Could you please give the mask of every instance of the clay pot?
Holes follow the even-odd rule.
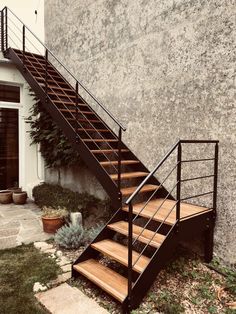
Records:
[[[21,192],[22,190],[22,188],[16,187],[10,187],[12,188],[8,188],[6,189],[12,192],[12,193],[15,192]]]
[[[8,204],[12,203],[12,192],[8,190],[2,190],[4,191],[0,191],[0,203],[3,204]]]
[[[44,232],[48,233],[52,233],[53,234],[65,224],[65,222],[64,218],[56,217],[52,218],[46,217],[42,217],[43,227]]]
[[[27,192],[23,191],[21,192],[13,192],[13,195],[12,196],[14,204],[19,205],[24,205],[26,203],[27,197]]]

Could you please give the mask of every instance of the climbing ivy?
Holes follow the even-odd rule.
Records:
[[[51,117],[43,107],[41,103],[35,98],[35,102],[31,110],[30,115],[28,118],[31,127],[30,134],[32,140],[32,144],[40,144],[40,149],[41,153],[44,158],[46,167],[53,168],[58,170],[63,167],[69,167],[75,165],[81,165],[82,161],[78,152],[73,149],[68,140],[63,134],[59,127],[55,123]]]

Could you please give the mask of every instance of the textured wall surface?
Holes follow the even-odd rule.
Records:
[[[236,243],[235,239],[236,221],[236,171],[235,167],[236,149],[236,79],[235,75],[236,47],[236,0],[230,0],[86,0],[51,0],[45,2],[45,21],[46,41],[49,46],[64,62],[106,105],[127,127],[124,140],[144,163],[151,169],[178,138],[201,139],[220,139],[218,216],[215,237],[215,252],[229,263],[236,263]]]

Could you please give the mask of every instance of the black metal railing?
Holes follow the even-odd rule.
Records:
[[[164,224],[168,224],[171,216],[172,226],[166,236],[167,237],[174,227],[179,227],[179,222],[181,219],[181,202],[194,198],[212,194],[213,195],[212,206],[205,209],[206,210],[211,209],[216,212],[217,192],[218,162],[218,141],[212,140],[178,140],[177,142],[143,181],[128,199],[125,203],[128,207],[128,284],[128,299],[130,304],[132,296],[132,287],[135,283],[133,280],[133,269],[136,264],[149,245],[150,245],[156,235],[161,229]],[[176,161],[159,186],[151,195],[139,210],[138,212],[134,213],[133,208],[133,204],[140,191],[143,187],[157,172],[172,155],[174,158],[174,153],[176,156]],[[142,213],[150,202],[155,199],[157,193],[163,185],[171,176],[176,170],[176,175],[174,181],[173,187],[169,189],[169,192],[163,200],[162,198],[156,209],[153,203],[155,210],[152,215],[147,221],[143,227],[141,232],[134,239],[133,234],[133,225],[135,221]],[[173,206],[170,207],[165,217],[159,220],[159,224],[149,241],[144,246],[136,260],[133,260],[133,256],[134,244],[139,240],[145,229],[149,224],[158,214],[163,205],[168,199],[174,199]],[[214,155],[212,158],[196,158],[184,160],[182,157],[183,155],[183,144],[215,144]],[[207,162],[209,161],[214,162],[214,173],[195,177],[182,179],[182,168],[184,163]],[[185,197],[181,196],[182,183],[190,181],[196,181],[202,179],[206,179],[209,178],[213,178],[213,185],[212,190],[202,193]],[[172,194],[174,190],[176,190],[175,199]]]
[[[75,91],[75,115],[71,114],[76,122],[77,141],[79,139],[78,132],[79,126],[78,117],[80,113],[89,124],[96,132],[95,126],[91,123],[86,115],[82,114],[79,108],[79,100],[81,97],[79,91],[85,93],[86,97],[90,98],[98,107],[102,109],[115,124],[119,128],[116,136],[118,143],[118,151],[114,153],[117,159],[117,169],[111,162],[111,165],[117,173],[118,177],[117,184],[119,202],[122,202],[121,185],[121,171],[122,149],[122,132],[127,130],[126,129],[103,104],[102,102],[95,97],[83,83],[74,76],[71,72],[53,53],[17,16],[11,9],[5,7],[0,11],[1,23],[1,49],[4,53],[8,48],[15,48],[22,51],[22,61],[25,68],[26,64],[26,52],[33,52],[44,57],[45,61],[44,89],[45,95],[45,101],[47,101],[49,96],[48,93],[48,80],[50,76],[48,69],[49,63],[56,64],[64,70],[68,77],[67,81]],[[104,137],[100,134],[101,138],[105,141],[109,148],[114,149]],[[111,161],[107,155],[103,154],[106,160]],[[91,135],[86,131],[86,135],[92,139]],[[95,144],[99,150],[99,146],[95,143]]]

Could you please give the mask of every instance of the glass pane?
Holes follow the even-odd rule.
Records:
[[[9,102],[19,103],[20,101],[20,87],[7,85],[1,84],[0,85],[0,101]]]
[[[18,152],[18,110],[14,109],[6,109],[0,108],[0,189],[6,189],[11,187],[18,186],[19,182],[18,181],[19,164],[18,159],[19,159]]]

